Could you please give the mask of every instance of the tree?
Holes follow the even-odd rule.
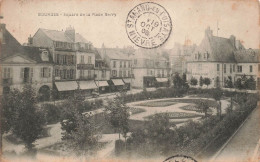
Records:
[[[9,94],[6,98],[7,99],[6,101],[10,103],[8,104],[4,103],[4,109],[9,109],[9,111],[3,110],[6,111],[3,115],[7,118],[9,116],[5,116],[5,115],[9,114],[11,118],[12,122],[7,120],[8,128],[6,128],[6,132],[7,131],[11,130],[14,135],[22,140],[25,144],[25,146],[29,151],[33,149],[34,145],[33,144],[39,137],[43,130],[43,127],[45,122],[43,113],[38,109],[36,105],[37,101],[35,91],[31,86],[27,85],[25,86],[24,86],[21,92],[17,90],[15,90]]]
[[[173,78],[173,82],[174,88],[182,88],[183,84],[183,80],[182,79],[179,75],[179,73],[175,73],[174,77]]]
[[[217,108],[217,112],[219,117],[221,118],[222,111],[221,113],[222,110],[221,107],[221,101],[220,100],[223,94],[222,90],[220,88],[216,88],[212,90],[212,96],[217,102],[218,103]]]
[[[197,102],[196,101],[196,106],[199,112],[201,112],[205,114],[205,118],[209,117],[208,116],[208,111],[210,107],[208,101],[201,100]]]
[[[200,76],[199,83],[200,87],[202,87],[204,83],[204,80],[202,76]]]
[[[198,80],[197,79],[192,77],[190,81],[191,85],[196,86],[198,84]]]
[[[105,107],[106,117],[109,123],[114,127],[115,131],[118,131],[119,135],[119,139],[120,139],[120,135],[121,133],[126,140],[126,136],[129,130],[129,119],[130,115],[129,112],[129,108],[125,103],[124,94],[122,93],[120,93],[120,95],[115,97],[113,101],[109,101],[107,105]]]
[[[241,78],[238,78],[235,82],[234,86],[236,87],[234,88],[242,89],[243,87]]]
[[[256,88],[256,82],[254,78],[253,77],[252,75],[247,81],[247,85],[246,83],[247,87],[247,89],[251,90],[255,90]]]
[[[208,78],[204,78],[204,83],[208,88],[208,84],[209,86],[211,84],[211,80]]]
[[[97,128],[95,123],[92,119],[85,116],[83,112],[84,110],[84,98],[80,90],[78,89],[77,89],[74,94],[74,95],[71,99],[66,101],[62,106],[63,108],[62,119],[61,123],[62,127],[61,127],[64,131],[62,139],[63,140],[67,141],[70,147],[73,148],[76,153],[80,155],[91,154],[91,151],[93,151],[96,149],[99,137],[100,136],[97,136],[98,133]]]
[[[233,88],[233,86],[232,77],[230,76],[228,76],[228,78],[225,82],[225,87],[229,88]]]

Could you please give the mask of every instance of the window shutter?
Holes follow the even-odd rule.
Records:
[[[40,77],[43,77],[43,68],[41,68]]]
[[[51,68],[49,68],[48,76],[51,77]]]
[[[24,68],[21,68],[20,74],[20,78],[22,78],[23,80],[24,76]]]

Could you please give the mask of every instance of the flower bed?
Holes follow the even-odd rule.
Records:
[[[131,115],[136,114],[143,112],[147,111],[146,110],[139,108],[130,107],[129,111]]]
[[[194,105],[188,105],[180,107],[180,109],[190,111],[198,111],[198,108]],[[212,113],[214,111],[212,109],[208,109],[208,113]]]
[[[193,113],[179,112],[170,112],[166,113],[160,113],[163,114],[167,114],[170,120],[171,119],[182,119],[189,118],[202,117],[203,115]],[[155,115],[152,115],[145,118],[150,118]]]
[[[137,104],[137,106],[141,106],[152,107],[163,107],[170,106],[176,104],[175,102],[169,101],[150,101],[152,102],[147,102],[139,104]]]

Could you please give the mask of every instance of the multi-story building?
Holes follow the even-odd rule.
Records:
[[[110,71],[109,67],[104,60],[103,60],[98,51],[95,51],[95,81],[100,93],[109,92],[110,90],[108,82],[110,79]]]
[[[54,76],[55,86],[59,92],[63,92],[72,91],[78,88],[83,89],[81,90],[91,91],[97,87],[94,81],[95,77],[95,71],[94,73],[95,65],[95,56],[93,47],[91,43],[87,41],[84,37],[77,33],[75,33],[75,29],[69,26],[65,31],[49,30],[40,28],[35,34],[32,38],[29,38],[29,45],[40,47],[44,47],[49,48],[51,54],[54,59]]]
[[[39,99],[46,100],[50,99],[50,92],[52,88],[52,81],[53,61],[50,53],[48,49],[44,48],[23,46],[15,39],[5,27],[5,24],[1,24],[1,58],[2,80],[3,93],[8,93],[11,89],[15,88],[21,91],[25,84],[29,84],[35,89]]]
[[[258,55],[260,53],[252,50],[246,50],[240,42],[232,35],[228,38],[217,37],[212,35],[212,30],[208,27],[205,32],[205,36],[200,45],[196,49],[192,56],[191,60],[187,64],[187,78],[189,81],[192,77],[198,79],[199,81],[199,77],[208,78],[212,81],[209,87],[225,87],[226,80],[230,78],[233,83],[241,74],[252,75],[257,76],[258,72],[257,71],[257,64],[259,64]],[[254,54],[248,54],[252,52]],[[247,70],[244,68],[248,68]]]
[[[124,86],[128,88],[129,89],[131,85],[131,60],[127,54],[125,54],[118,49],[104,48],[103,47],[100,51],[101,54],[104,59],[110,70],[110,79],[111,79],[109,83],[110,83],[111,89],[112,91],[122,89],[123,87]]]
[[[170,57],[172,72],[173,74],[177,73],[182,75],[183,74],[187,72],[187,61],[189,61],[191,55],[194,51],[196,47],[196,45],[191,43],[189,40],[186,40],[183,45],[176,43],[175,42],[174,48],[170,50]]]
[[[169,83],[169,79],[171,72],[171,70],[169,60],[158,53],[157,54],[155,50],[142,49],[138,49],[135,54],[131,56],[133,67],[132,65],[134,80],[133,78],[132,84],[133,82],[133,87],[140,88],[146,87],[167,86]]]

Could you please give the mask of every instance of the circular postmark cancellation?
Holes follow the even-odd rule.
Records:
[[[155,48],[160,46],[164,43],[166,42],[170,35],[172,28],[172,22],[170,16],[166,10],[165,9],[165,8],[158,4],[151,2],[146,2],[138,5],[133,8],[128,14],[126,21],[126,31],[129,38],[134,44],[140,47],[145,48]]]
[[[170,157],[163,161],[166,162],[198,162],[196,160],[191,157],[183,155],[177,155]]]

